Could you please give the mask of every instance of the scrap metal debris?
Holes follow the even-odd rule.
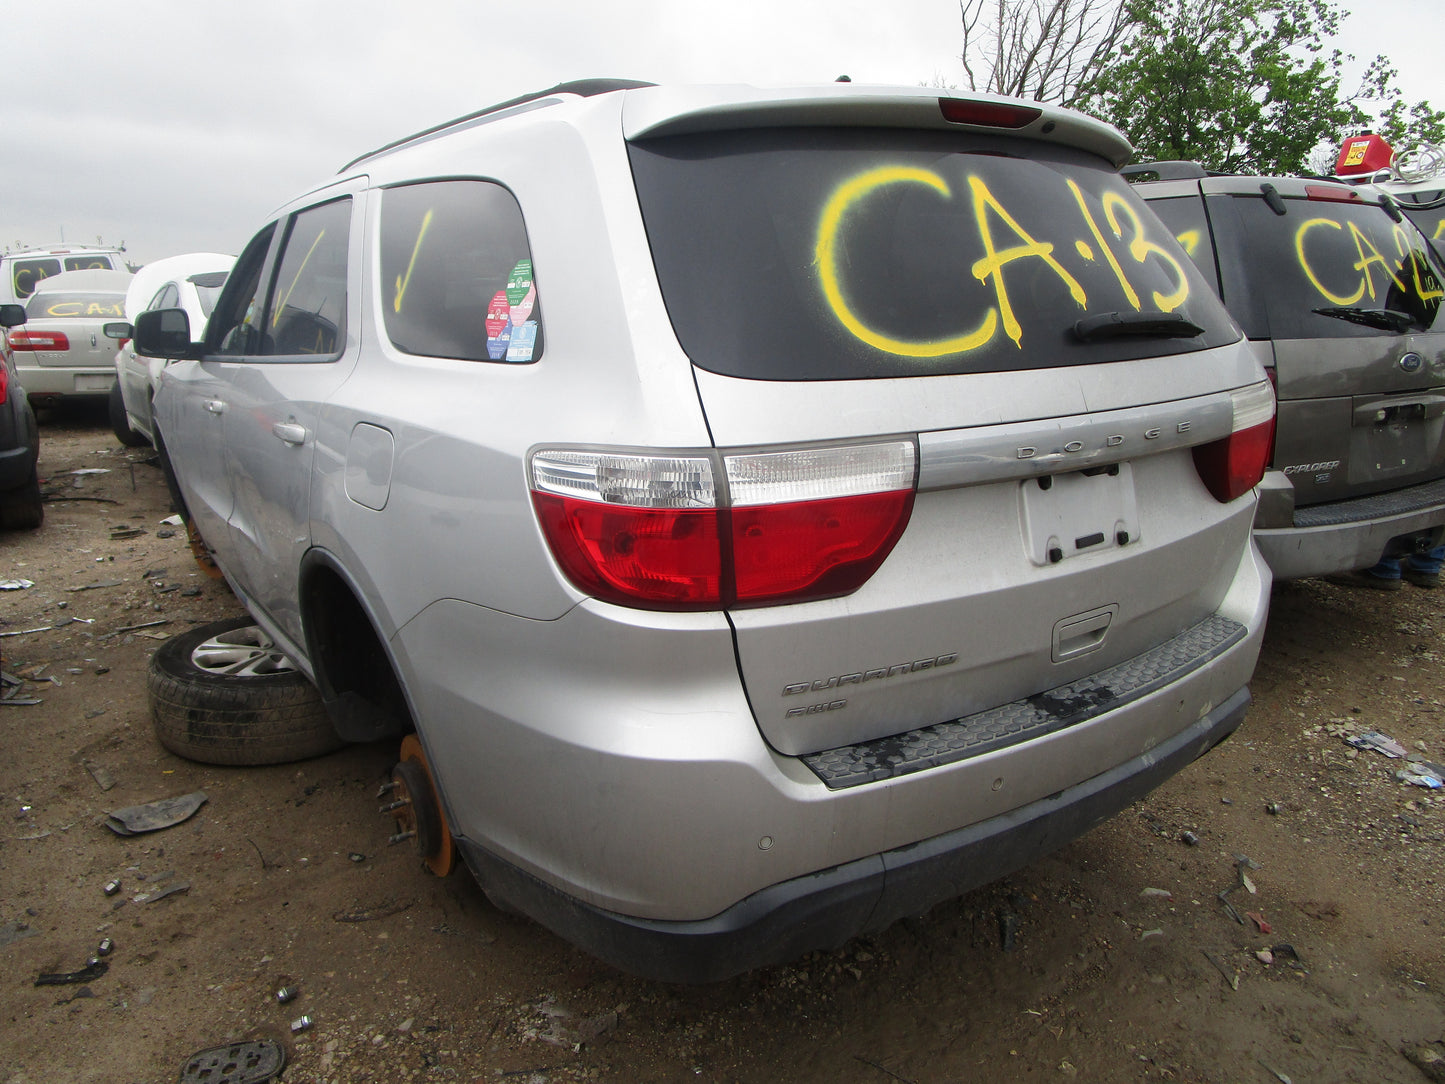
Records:
[[[337,912],[332,915],[334,921],[345,923],[355,923],[371,921],[400,913],[413,906],[414,900],[403,900],[389,899],[371,907]]]
[[[139,904],[146,904],[156,902],[174,895],[187,893],[191,886],[189,882],[181,882],[153,892],[140,894],[133,896],[131,902]]]
[[[1404,758],[1408,753],[1398,741],[1377,731],[1368,731],[1359,734],[1345,735],[1342,740],[1356,749],[1372,750],[1388,757],[1396,759]]]

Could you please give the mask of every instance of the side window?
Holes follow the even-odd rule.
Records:
[[[543,348],[541,313],[525,226],[520,207],[511,192],[497,183],[475,180],[418,183],[386,190],[383,198],[380,229],[381,300],[386,332],[394,347],[409,354],[463,360],[526,363],[538,360]]]
[[[1215,290],[1219,289],[1214,244],[1202,202],[1197,196],[1153,199],[1148,201],[1148,206],[1155,212],[1198,267]]]
[[[108,256],[95,255],[67,257],[64,262],[65,271],[95,269],[114,269],[111,260]]]
[[[179,307],[179,293],[174,283],[167,283],[155,296],[146,307],[146,311]]]
[[[260,355],[336,355],[342,347],[345,324],[347,255],[352,204],[350,199],[342,199],[300,212],[292,218],[272,284]]]
[[[275,230],[274,222],[253,238],[239,258],[207,327],[207,354],[234,356],[260,353],[261,335],[262,272]]]

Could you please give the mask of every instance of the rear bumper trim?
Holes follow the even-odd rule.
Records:
[[[967,716],[875,740],[805,755],[800,758],[831,789],[841,789],[888,779],[964,760],[1071,727],[1145,696],[1208,663],[1245,637],[1246,626],[1216,613],[1169,640],[1129,660],[1045,692]]]
[[[932,838],[775,884],[702,921],[670,921],[632,917],[592,906],[544,882],[470,841],[459,841],[469,867],[493,901],[522,912],[596,956],[629,973],[666,982],[716,982],[755,968],[788,961],[808,951],[835,949],[857,934],[875,931],[1003,877],[1072,841],[1139,799],[1229,736],[1242,722],[1251,698],[1247,686],[1157,747],[1063,791],[992,818]]]

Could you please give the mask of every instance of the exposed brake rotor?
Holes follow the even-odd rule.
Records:
[[[422,746],[413,733],[402,740],[399,761],[392,770],[390,783],[383,785],[378,798],[389,796],[391,800],[378,811],[395,819],[397,830],[388,841],[392,845],[410,840],[415,850],[434,874],[446,877],[454,867],[456,857],[454,843],[435,786],[434,780]]]

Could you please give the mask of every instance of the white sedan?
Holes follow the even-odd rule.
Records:
[[[136,273],[124,300],[125,324],[107,324],[106,334],[122,341],[114,360],[117,379],[110,399],[110,420],[116,436],[124,445],[135,447],[155,442],[151,402],[165,360],[136,354],[129,327],[141,312],[163,308],[182,308],[187,312],[194,334],[200,338],[235,257],[216,253],[190,253],[148,263]]]

